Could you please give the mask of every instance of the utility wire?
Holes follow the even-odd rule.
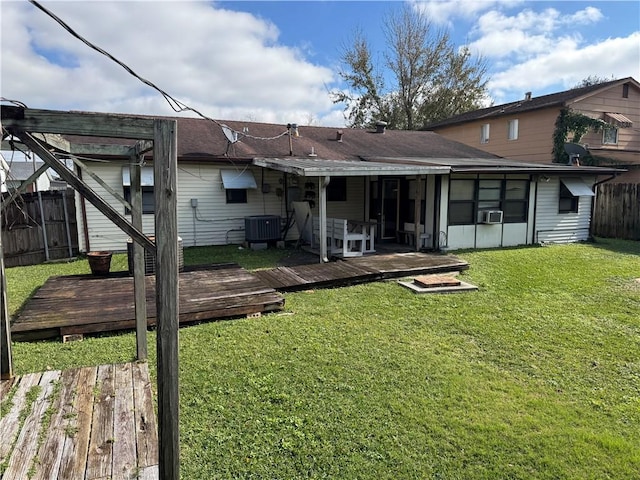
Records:
[[[220,127],[224,126],[220,122],[205,115],[196,109],[178,100],[152,82],[140,76],[129,66],[105,50],[91,42],[76,32],[64,21],[52,12],[35,0],[28,1],[55,21],[74,37],[82,42],[92,49],[105,56],[123,68],[131,75],[143,83],[160,93],[172,109],[176,112],[181,112],[190,111],[202,118],[211,121]],[[290,133],[288,129],[283,132],[273,137],[259,137],[250,135],[245,132],[234,131],[239,135],[248,138],[267,141],[278,139]]]

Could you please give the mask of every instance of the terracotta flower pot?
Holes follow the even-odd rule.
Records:
[[[112,253],[107,251],[97,251],[93,252],[89,252],[87,256],[90,268],[93,275],[101,276],[108,275],[110,270],[110,266],[112,255]]]

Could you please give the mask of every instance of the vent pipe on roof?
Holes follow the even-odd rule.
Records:
[[[525,95],[525,101],[530,101],[532,97],[532,92],[526,92]]]
[[[386,129],[387,123],[387,122],[382,121],[378,121],[376,124],[376,133],[380,133],[384,134]]]
[[[336,141],[338,142],[342,142],[343,140],[343,131],[341,130],[337,130],[336,135]]]

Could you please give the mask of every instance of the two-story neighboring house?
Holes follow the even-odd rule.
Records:
[[[553,137],[558,117],[565,108],[605,122],[606,127],[597,132],[590,129],[580,140],[602,166],[615,166],[627,169],[616,181],[628,183],[640,183],[640,82],[630,77],[537,97],[528,92],[522,100],[464,113],[431,125],[426,128],[445,137],[506,158],[539,163],[552,163]]]

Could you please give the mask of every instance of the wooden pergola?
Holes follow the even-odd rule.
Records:
[[[22,143],[44,161],[46,168],[51,168],[63,179],[110,220],[130,236],[134,244],[134,278],[137,358],[142,361],[147,358],[144,249],[155,254],[157,327],[157,379],[159,446],[159,478],[170,480],[179,479],[178,303],[179,274],[178,261],[177,199],[177,120],[79,112],[48,111],[1,105],[1,120],[4,140],[6,135],[13,136],[12,141]],[[128,220],[92,189],[73,171],[68,168],[54,153],[74,154],[89,151],[102,156],[117,155],[131,158],[131,203],[132,221]],[[141,159],[144,153],[153,149],[155,212],[155,243],[142,233]],[[13,376],[11,348],[11,334],[8,315],[6,283],[1,240],[0,241],[0,291],[2,303],[0,310],[0,372],[5,379]],[[138,141],[133,147],[114,145],[81,145],[68,142],[62,135],[134,139]]]

